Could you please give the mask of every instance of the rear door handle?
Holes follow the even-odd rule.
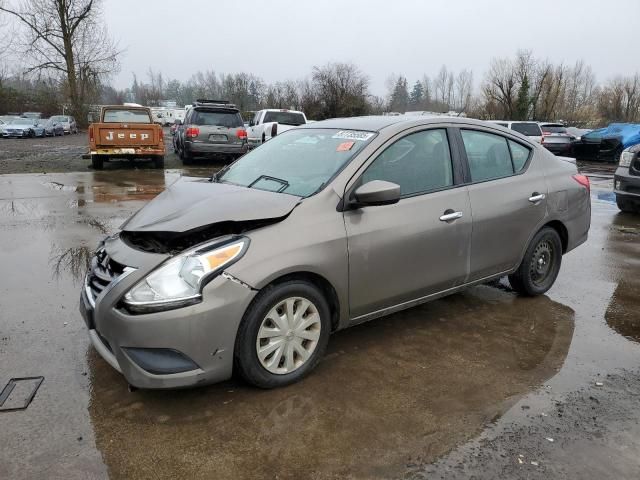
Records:
[[[531,197],[529,197],[528,201],[532,203],[537,203],[546,198],[546,195],[544,194],[540,194],[536,192],[534,192]]]
[[[439,220],[444,222],[448,222],[453,221],[462,217],[463,213],[459,211],[455,212],[451,210],[447,210],[443,215],[439,217]]]

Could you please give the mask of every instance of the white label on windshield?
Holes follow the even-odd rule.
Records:
[[[366,141],[373,137],[374,133],[364,131],[344,130],[339,132],[332,136],[332,138],[337,139],[344,139],[351,140]]]

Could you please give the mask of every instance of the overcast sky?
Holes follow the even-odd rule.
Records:
[[[110,33],[125,50],[121,60],[121,72],[113,79],[117,88],[130,86],[133,72],[144,79],[149,68],[162,71],[166,78],[188,79],[191,74],[208,69],[223,73],[250,72],[269,82],[307,77],[314,65],[321,65],[331,61],[354,62],[370,77],[372,93],[385,94],[385,80],[392,74],[404,74],[411,84],[425,73],[434,76],[443,64],[456,71],[466,67],[473,70],[476,83],[480,81],[492,56],[513,56],[518,49],[531,49],[536,57],[571,64],[581,58],[591,65],[599,80],[640,71],[640,55],[638,51],[640,0],[542,0],[526,1],[504,0],[247,0],[241,1],[189,0],[104,0],[104,12]]]

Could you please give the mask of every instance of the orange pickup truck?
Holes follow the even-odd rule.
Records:
[[[103,169],[103,162],[112,159],[152,159],[156,168],[164,168],[164,161],[165,149],[163,131],[161,126],[153,123],[150,108],[144,107],[123,105],[125,106],[105,106],[101,108],[100,121],[89,126],[89,142],[92,167],[97,170]]]

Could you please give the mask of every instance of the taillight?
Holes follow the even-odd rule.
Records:
[[[242,140],[246,140],[247,138],[247,134],[246,130],[242,129],[239,129],[236,134],[238,138]]]
[[[271,137],[275,137],[277,134],[277,123],[275,123],[272,125],[271,132]]]
[[[90,126],[89,129],[89,140],[91,143],[94,142],[94,133],[93,126]]]
[[[192,138],[198,137],[200,133],[199,128],[195,127],[190,127],[186,129],[185,134],[187,137]]]
[[[586,188],[589,193],[590,191],[590,183],[589,179],[586,175],[576,174],[572,176],[575,181]]]

